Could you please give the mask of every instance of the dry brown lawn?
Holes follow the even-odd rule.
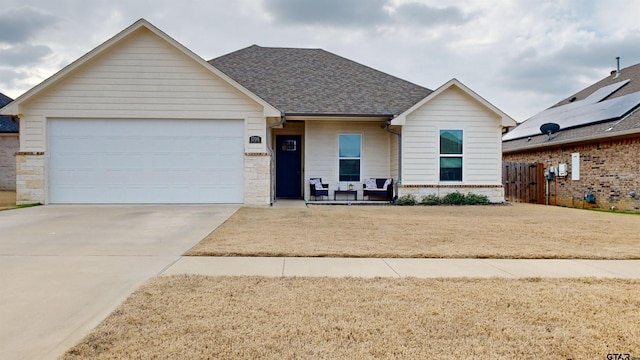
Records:
[[[242,208],[222,225],[187,253],[187,255],[245,256],[316,256],[349,257],[468,258],[574,258],[597,259],[640,259],[640,216],[631,214],[610,213],[537,205],[515,204],[504,206],[442,206],[430,207],[418,206],[408,207],[386,206],[311,206],[303,209]]]
[[[207,359],[424,359],[457,358],[486,359],[494,358],[527,359],[605,359],[608,353],[628,353],[640,357],[640,299],[638,295],[639,281],[582,279],[572,280],[532,279],[513,280],[435,279],[274,278],[178,276],[156,278],[138,290],[108,318],[80,343],[65,354],[64,359]]]
[[[14,208],[16,205],[16,193],[13,191],[0,191],[0,210],[8,209],[10,208]]]

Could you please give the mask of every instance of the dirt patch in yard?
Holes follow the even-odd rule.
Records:
[[[637,295],[639,281],[581,279],[575,280],[540,279],[442,280],[430,279],[274,278],[178,276],[156,278],[138,290],[108,318],[80,343],[65,354],[64,359],[180,358],[271,359],[317,358],[321,359],[468,358],[604,359],[610,353],[628,353],[639,357],[640,341],[640,300]]]
[[[16,192],[14,191],[0,191],[0,210],[2,210],[16,207]]]
[[[574,258],[597,259],[640,259],[640,216],[630,214],[608,213],[539,205],[516,204],[507,206],[441,206],[431,207],[417,206],[409,207],[387,206],[313,206],[301,209],[242,208],[185,255],[246,256],[320,256],[345,257],[470,258]]]

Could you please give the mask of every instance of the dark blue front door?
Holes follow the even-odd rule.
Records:
[[[302,161],[301,152],[301,135],[276,135],[276,197],[281,198],[302,198],[301,177],[301,165]]]

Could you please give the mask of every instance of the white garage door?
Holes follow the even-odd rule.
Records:
[[[106,120],[51,119],[48,124],[48,147],[49,203],[243,203],[243,120]]]

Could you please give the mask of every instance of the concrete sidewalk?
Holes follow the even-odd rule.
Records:
[[[410,259],[388,258],[320,258],[298,257],[182,257],[161,275],[194,274],[217,276],[259,276],[282,277],[296,276],[303,277],[387,277],[450,278],[463,277],[486,278],[527,278],[538,277],[569,278],[584,277],[640,279],[640,260],[526,259]]]

